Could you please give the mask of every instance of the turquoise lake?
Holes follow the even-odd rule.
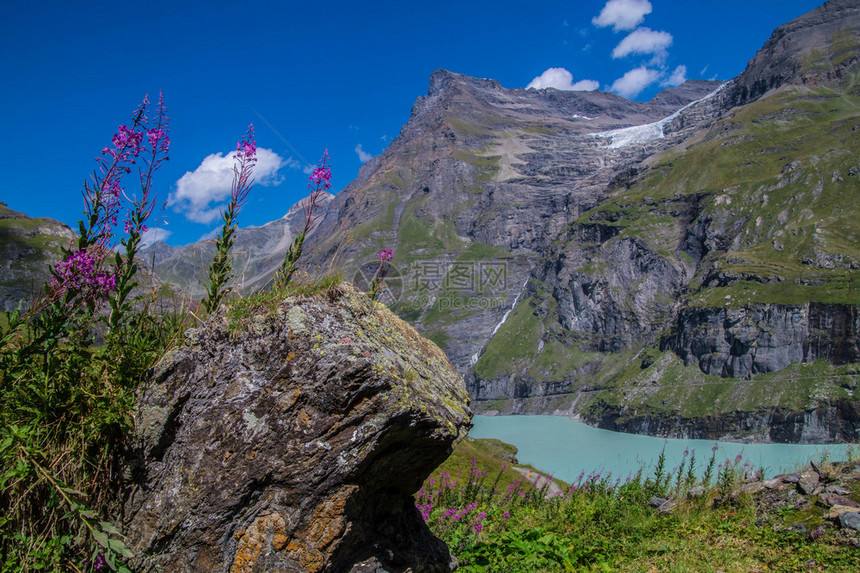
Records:
[[[580,474],[610,473],[623,479],[633,474],[643,465],[646,469],[645,475],[649,475],[663,447],[666,452],[666,467],[669,471],[680,463],[684,451],[695,452],[699,469],[703,469],[710,458],[713,445],[717,445],[717,463],[741,454],[744,462],[755,468],[764,468],[766,477],[795,470],[813,460],[819,461],[825,455],[834,461],[848,459],[850,444],[805,445],[785,444],[749,444],[701,440],[669,439],[600,430],[565,417],[546,415],[500,416],[485,416],[475,415],[473,419],[474,426],[468,435],[475,438],[495,438],[517,446],[519,463],[528,464],[567,482],[574,482]]]

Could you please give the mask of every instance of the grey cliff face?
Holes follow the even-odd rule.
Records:
[[[449,571],[453,565],[446,546],[430,533],[414,506],[412,496],[470,427],[470,412],[463,382],[442,352],[386,309],[346,284],[319,296],[291,298],[251,310],[249,318],[232,318],[229,308],[210,318],[203,326],[186,334],[186,344],[163,358],[155,368],[139,400],[137,452],[132,456],[132,484],[124,506],[124,531],[134,542],[140,571],[319,571],[380,570]]]
[[[22,213],[11,210],[4,203],[0,202],[0,311],[10,312],[16,309],[20,302],[27,303],[50,278],[50,267],[59,260],[61,248],[69,245],[76,237],[68,226],[50,218],[32,218]]]
[[[664,340],[663,345],[676,353],[688,364],[696,364],[707,374],[725,377],[741,377],[782,371],[792,363],[809,362],[820,359],[839,365],[860,362],[860,343],[857,338],[860,331],[860,314],[856,305],[807,304],[803,306],[757,305],[736,309],[693,308],[682,311],[678,319],[675,335]]]

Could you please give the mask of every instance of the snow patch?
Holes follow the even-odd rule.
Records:
[[[664,127],[680,115],[685,110],[701,102],[712,98],[728,84],[724,83],[711,93],[686,105],[667,117],[652,123],[590,134],[593,137],[609,139],[610,143],[604,147],[611,149],[618,149],[634,145],[641,145],[654,140],[664,138]]]

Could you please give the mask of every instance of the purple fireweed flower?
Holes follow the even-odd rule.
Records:
[[[376,256],[379,262],[370,285],[370,291],[371,299],[375,300],[383,285],[383,281],[388,272],[390,262],[393,258],[393,249],[382,249]],[[471,471],[473,475],[476,471],[476,461],[472,460],[472,466]]]
[[[330,188],[331,172],[329,169],[323,168],[316,168],[311,175],[310,180],[316,185],[320,185],[326,189]]]
[[[473,524],[474,531],[476,535],[482,531],[483,527],[483,521],[487,516],[486,512],[480,512],[476,517]]]
[[[416,505],[416,508],[420,511],[421,515],[425,522],[429,520],[430,513],[434,507],[432,503],[421,505]]]
[[[390,262],[393,258],[393,249],[383,249],[375,256],[380,262],[385,263]]]
[[[817,528],[811,532],[812,539],[816,539],[821,536],[824,532],[824,530],[820,528]]]
[[[328,152],[326,149],[322,158],[310,176],[309,188],[313,191],[326,191],[331,188],[331,170],[329,164],[329,159]]]
[[[117,133],[112,137],[112,142],[116,149],[105,148],[103,152],[116,158],[123,154],[128,154],[127,159],[138,157],[140,153],[143,134],[136,130],[136,126],[130,128],[125,125],[119,125]],[[134,159],[129,161],[134,164]]]
[[[249,134],[249,136],[241,140],[237,144],[236,152],[235,156],[239,159],[245,158],[250,161],[252,160],[256,161],[256,143],[252,138],[254,134]]]
[[[99,270],[103,260],[103,256],[96,256],[88,251],[75,251],[69,255],[55,266],[55,275],[50,286],[54,292],[61,296],[68,292],[79,293],[87,297],[101,298],[116,289],[116,278],[114,274]]]
[[[163,146],[165,142],[169,142],[165,130],[158,128],[152,128],[147,130],[147,136],[149,144],[152,148],[156,148],[161,141]]]
[[[133,222],[129,220],[124,220],[124,232],[129,235],[134,227]],[[146,225],[141,225],[139,231],[141,233],[147,232],[148,228]]]

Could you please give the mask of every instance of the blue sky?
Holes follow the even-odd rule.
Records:
[[[774,28],[820,5],[819,0],[613,0],[577,1],[441,0],[433,3],[375,2],[189,2],[55,1],[9,3],[0,22],[0,74],[3,78],[0,153],[3,185],[0,200],[32,216],[49,216],[76,227],[82,208],[80,189],[95,166],[94,158],[146,94],[155,99],[162,89],[171,121],[171,158],[156,175],[155,189],[166,206],[149,225],[170,231],[169,244],[183,244],[197,240],[219,225],[215,217],[226,182],[218,169],[230,164],[225,158],[252,121],[256,127],[258,148],[267,150],[248,204],[239,217],[240,226],[258,225],[279,217],[306,194],[307,170],[328,148],[332,163],[332,191],[342,190],[357,174],[363,160],[381,153],[407,120],[415,98],[426,93],[430,74],[437,68],[498,80],[505,88],[524,88],[529,85],[614,91],[641,102],[683,79],[729,79],[740,73]]]

